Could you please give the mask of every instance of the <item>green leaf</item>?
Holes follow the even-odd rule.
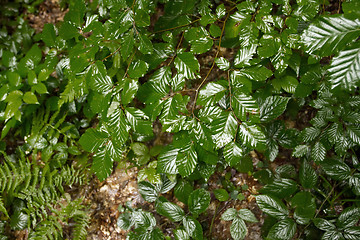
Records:
[[[321,142],[316,142],[312,149],[311,153],[311,157],[314,161],[318,163],[323,161],[325,158],[326,154],[326,150],[324,146]]]
[[[44,94],[48,93],[47,88],[45,85],[46,84],[40,83],[37,84],[32,86],[31,90],[34,91],[35,91],[40,94]]]
[[[146,73],[148,69],[149,64],[141,60],[137,60],[139,61],[133,62],[131,63],[129,69],[128,68],[128,73],[131,78],[138,78],[143,77]]]
[[[192,192],[189,197],[188,202],[188,206],[191,213],[195,214],[199,214],[205,211],[208,207],[210,203],[211,198],[210,197],[210,193],[204,189],[200,188]]]
[[[294,213],[294,217],[297,223],[300,224],[305,225],[303,224],[308,224],[313,217],[314,217],[316,210],[315,198],[313,198],[310,192],[302,191],[296,194],[291,200],[291,206],[296,208]]]
[[[270,194],[279,198],[283,198],[287,197],[291,195],[297,190],[297,186],[296,182],[290,179],[282,178],[278,179],[276,179],[271,183],[264,186],[260,191],[261,193]]]
[[[150,183],[145,181],[143,181],[138,183],[138,188],[139,192],[144,199],[145,201],[152,202],[156,201],[158,197],[158,192],[153,184]]]
[[[360,80],[360,45],[356,43],[353,48],[342,51],[340,51],[338,56],[334,57],[328,69],[329,75],[329,80],[332,84],[332,88],[339,86],[344,89],[349,90],[349,91],[354,89]],[[359,30],[360,28],[360,21],[359,23]],[[360,34],[360,29],[359,32]]]
[[[194,239],[198,240],[202,240],[203,238],[203,232],[201,224],[197,220],[192,217],[186,216],[188,217],[183,218],[183,224],[184,228],[188,235]]]
[[[303,21],[306,22],[310,20],[315,17],[318,13],[319,9],[319,2],[315,0],[310,0],[306,1],[297,1],[298,4],[297,5],[292,14],[292,15],[297,17],[298,19]]]
[[[265,143],[265,136],[258,125],[250,125],[244,122],[241,122],[243,123],[239,125],[238,134],[243,143],[249,147],[255,148],[260,147]]]
[[[60,27],[59,32],[59,36],[63,38],[64,40],[68,40],[73,38],[79,35],[79,33],[77,27],[72,23],[68,21],[67,22],[63,22],[61,26]]]
[[[92,65],[89,72],[87,76],[87,78],[90,83],[91,88],[95,91],[96,91],[105,95],[107,93],[112,89],[113,85],[112,79],[107,75],[107,71],[105,66],[102,61],[97,61],[96,63]]]
[[[300,166],[299,175],[300,182],[303,187],[309,189],[313,189],[315,186],[317,182],[317,175],[315,171],[309,163],[305,160],[304,160]]]
[[[234,166],[241,161],[241,159],[244,155],[243,149],[235,142],[233,141],[225,145],[223,152],[224,157],[226,161],[230,166]]]
[[[237,55],[235,56],[234,63],[235,67],[240,68],[247,66],[251,66],[250,61],[253,57],[253,56],[256,52],[257,46],[256,44],[252,44],[252,45],[247,46],[239,49]]]
[[[135,154],[135,155],[139,156],[146,155],[150,152],[149,151],[148,147],[144,144],[139,142],[134,142],[136,143],[131,144],[131,148],[132,150]]]
[[[342,16],[332,16],[330,17],[322,17],[319,21],[315,23],[310,25],[308,29],[303,32],[302,38],[303,42],[308,53],[313,53],[318,51],[321,56],[328,56],[333,54],[358,37],[360,32],[360,20],[351,20],[346,18]]]
[[[163,193],[163,194],[168,192],[175,187],[176,183],[177,183],[176,178],[171,180],[165,175],[167,174],[161,174],[161,183],[156,185],[156,189],[161,193]]]
[[[182,229],[176,229],[174,232],[174,236],[176,240],[190,240],[190,238],[186,231]]]
[[[224,189],[214,189],[213,192],[216,198],[220,201],[227,201],[229,198],[229,193]]]
[[[314,220],[313,218],[313,224],[314,222],[315,226],[321,230],[326,231],[331,231],[336,229],[336,226],[330,222],[324,219],[319,218],[315,218]]]
[[[113,167],[113,159],[111,155],[111,149],[110,151],[111,145],[112,145],[110,141],[105,147],[100,147],[97,151],[93,156],[93,162],[91,168],[91,169],[96,175],[100,181],[102,181],[106,179],[112,173]]]
[[[23,97],[23,101],[28,104],[39,104],[39,103],[36,96],[33,92],[26,92]]]
[[[197,155],[193,141],[189,141],[179,152],[176,160],[176,164],[180,175],[184,177],[188,176],[195,170],[197,163]]]
[[[216,15],[218,19],[220,19],[226,15],[226,9],[224,5],[225,4],[221,4],[217,6],[216,9]]]
[[[286,110],[287,104],[290,98],[279,96],[270,96],[265,99],[264,103],[260,106],[260,117],[261,121],[266,122],[273,120],[278,117]]]
[[[244,239],[247,233],[247,228],[244,221],[242,219],[236,218],[235,218],[232,223],[230,227],[230,233],[233,239],[235,240],[239,240]]]
[[[131,213],[127,212],[123,213],[119,216],[119,217],[117,221],[117,226],[121,229],[126,230],[130,230],[130,229],[133,225],[134,223],[131,218]]]
[[[53,47],[55,44],[56,38],[56,34],[54,24],[47,23],[46,25],[45,23],[43,30],[41,34],[41,40],[49,47]]]
[[[17,117],[21,117],[21,115],[18,116],[16,115],[20,113],[19,109],[23,102],[22,103],[22,99],[23,93],[21,92],[22,91],[16,90],[9,93],[6,98],[6,102],[8,102],[5,111],[5,116],[4,114],[5,122],[14,116],[18,119],[16,120],[21,120]]]
[[[182,208],[175,204],[170,202],[161,202],[157,204],[156,209],[157,213],[158,213],[170,219],[171,221],[176,222],[180,221],[184,218],[185,214]]]
[[[96,130],[92,128],[90,128],[86,130],[86,131],[81,137],[79,141],[80,145],[87,151],[89,152],[93,152],[97,151],[98,148],[104,146],[109,139],[109,137],[107,133]]]
[[[260,209],[269,215],[279,220],[287,217],[289,213],[286,207],[283,202],[281,202],[278,198],[267,195],[259,195],[257,196],[256,197],[256,201]]]
[[[268,239],[279,240],[291,240],[293,237],[296,231],[296,223],[291,219],[287,218],[285,219],[280,221],[273,225],[269,232],[267,237]]]
[[[216,38],[221,36],[221,32],[222,32],[220,28],[220,27],[215,24],[211,24],[209,30],[209,31],[211,35],[212,36]]]
[[[128,139],[129,134],[128,127],[125,116],[121,108],[120,107],[120,103],[116,101],[113,101],[110,106],[105,120],[104,123],[108,131],[112,137],[114,142],[117,146],[120,150],[120,148]]]
[[[211,82],[207,84],[200,90],[197,101],[199,105],[200,104],[204,105],[206,104],[210,101],[218,102],[225,94],[225,91],[228,89],[221,84],[215,82]]]
[[[186,52],[178,54],[174,62],[176,68],[178,72],[179,73],[183,74],[187,79],[195,79],[199,70],[200,67],[198,62],[194,55],[188,52]]]
[[[125,110],[126,118],[130,125],[133,130],[137,133],[143,134],[151,136],[153,135],[153,131],[152,122],[150,121],[149,120],[147,115],[139,109],[133,108],[128,106]]]
[[[179,181],[174,190],[175,197],[180,201],[186,204],[188,203],[188,200],[189,196],[193,191],[193,187],[188,181],[182,180],[183,181]]]
[[[125,83],[123,87],[123,91],[121,93],[121,101],[124,106],[125,106],[131,102],[135,96],[138,90],[138,83],[136,80],[128,79],[124,79]]]
[[[201,27],[193,27],[186,31],[184,36],[186,40],[190,42],[191,46],[191,50],[190,50],[192,53],[201,54],[206,52],[211,48],[213,44],[213,40],[207,35],[209,35],[205,28]]]
[[[327,175],[336,180],[344,180],[349,178],[351,174],[351,170],[349,166],[345,163],[339,160],[331,159],[327,159],[327,160],[321,163],[321,165]]]
[[[178,173],[178,169],[176,164],[176,160],[178,155],[179,149],[176,148],[171,145],[169,145],[162,149],[162,150],[158,158],[158,163],[157,168],[159,172],[163,173],[172,174],[176,174]]]
[[[230,68],[230,64],[228,60],[226,58],[222,57],[218,58],[216,58],[215,61],[216,65],[220,68],[218,69],[225,71],[229,69]]]
[[[122,58],[126,61],[132,51],[134,46],[134,40],[133,31],[129,31],[129,33],[128,33],[121,38],[121,50],[120,48]]]
[[[237,210],[233,208],[229,208],[222,214],[221,219],[226,221],[230,221],[234,220],[237,216]]]
[[[358,221],[359,221],[360,217],[360,208],[358,207],[349,207],[342,211],[340,215],[337,219],[337,221],[336,225],[341,228],[345,228],[355,226]]]
[[[246,121],[247,117],[248,114],[252,114],[254,115],[259,113],[259,108],[257,102],[250,96],[241,92],[242,91],[236,91],[236,89],[231,97],[232,107],[235,114],[241,121]]]
[[[254,81],[264,81],[268,78],[273,75],[272,71],[261,65],[254,65],[256,66],[248,67],[244,68],[238,72],[239,75],[244,76]]]
[[[12,230],[22,230],[29,226],[28,225],[30,220],[29,215],[25,213],[20,210],[19,211],[15,211],[14,214],[11,215],[10,222],[10,226]]]
[[[145,10],[141,9],[137,9],[135,12],[135,16],[134,19],[136,26],[141,27],[145,27],[150,25],[150,16]]]
[[[254,214],[248,209],[240,209],[238,212],[238,216],[242,219],[249,222],[258,222],[258,221]]]
[[[211,129],[213,133],[213,138],[217,148],[221,148],[231,141],[232,141],[235,135],[237,126],[237,122],[235,118],[233,116],[231,112],[222,112],[220,116],[214,120],[211,124]]]
[[[154,50],[153,46],[151,42],[146,35],[138,35],[140,43],[139,48],[140,52],[144,54],[152,54]],[[147,16],[149,16],[148,14]]]
[[[343,234],[345,238],[345,239],[352,240],[356,240],[360,238],[360,227],[358,226],[354,226],[344,229],[344,233]]]

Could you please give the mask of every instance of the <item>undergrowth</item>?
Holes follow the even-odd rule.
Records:
[[[6,3],[1,11],[0,50],[0,123],[1,129],[0,203],[2,240],[19,231],[24,231],[29,239],[64,239],[64,226],[71,226],[71,239],[85,239],[90,221],[82,198],[75,198],[67,193],[65,189],[87,184],[92,172],[101,182],[112,174],[115,161],[121,167],[129,163],[138,169],[138,190],[144,200],[153,204],[154,210],[150,212],[130,204],[120,208],[118,227],[129,231],[128,239],[210,239],[215,217],[219,215],[223,221],[231,221],[230,233],[233,239],[244,239],[248,233],[247,224],[260,221],[249,209],[224,208],[215,213],[211,223],[206,223],[201,216],[206,215],[212,202],[238,203],[254,199],[265,215],[262,234],[265,239],[341,239],[359,239],[360,196],[360,164],[358,158],[360,139],[360,98],[358,94],[360,75],[360,6],[357,0],[340,1],[296,0],[221,1],[199,0],[168,1],[122,0],[62,1],[61,5],[69,9],[62,23],[45,25],[41,33],[36,34],[24,20],[24,14],[34,11],[41,1],[20,1]],[[210,190],[207,184],[211,176],[231,170],[245,174],[264,185],[245,199],[243,192],[248,191],[247,186],[235,187],[226,173],[219,188]],[[162,229],[157,219],[160,214],[175,224],[171,233]],[[165,134],[169,138],[164,143],[161,139]]]

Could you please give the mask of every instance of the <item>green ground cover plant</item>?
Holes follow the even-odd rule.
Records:
[[[276,0],[234,1],[188,0],[177,1],[165,0],[124,0],[62,1],[62,5],[69,8],[62,23],[45,25],[41,33],[37,33],[24,21],[23,12],[34,12],[40,1],[18,1],[1,8],[0,51],[0,124],[1,128],[0,205],[0,239],[9,239],[16,230],[28,230],[28,239],[85,239],[90,221],[82,198],[73,198],[66,190],[71,187],[84,185],[95,175],[101,182],[112,174],[114,166],[123,167],[128,163],[138,168],[138,190],[143,199],[155,208],[152,212],[130,204],[120,208],[118,227],[129,231],[127,239],[211,239],[212,223],[206,224],[201,220],[212,202],[240,202],[245,198],[242,193],[246,188],[235,187],[226,175],[219,189],[209,189],[207,183],[213,175],[231,168],[259,180],[263,186],[255,196],[257,205],[266,215],[262,230],[263,239],[360,239],[360,164],[358,159],[360,142],[360,97],[358,92],[360,80],[360,1]],[[219,213],[224,221],[232,221],[230,231],[232,239],[244,239],[248,232],[246,224],[259,221],[249,209],[228,208]],[[170,234],[166,233],[158,222],[159,216],[166,217],[174,226]],[[259,163],[253,164],[252,153],[259,155]],[[169,193],[177,199],[173,202]],[[285,161],[278,161],[284,155]]]

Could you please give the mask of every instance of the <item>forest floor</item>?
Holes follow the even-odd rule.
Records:
[[[165,218],[157,214],[153,209],[153,205],[144,202],[137,190],[137,175],[138,169],[127,164],[128,169],[121,169],[117,167],[111,176],[101,183],[94,177],[90,180],[88,185],[84,186],[80,189],[71,189],[70,193],[73,197],[84,196],[84,201],[89,208],[89,213],[91,221],[88,231],[88,239],[94,240],[103,239],[126,239],[126,233],[117,227],[117,219],[120,213],[118,208],[130,201],[134,207],[140,207],[146,210],[154,213],[164,233],[168,235],[173,224]],[[209,191],[221,187],[221,180],[229,171],[231,176],[230,181],[236,186],[248,186],[243,192],[244,200],[229,201],[221,202],[215,199],[213,194],[211,204],[206,213],[202,215],[199,220],[203,226],[207,226],[204,233],[210,239],[231,239],[230,232],[230,228],[231,222],[227,222],[220,219],[221,214],[227,209],[231,207],[238,209],[246,208],[252,211],[260,222],[248,224],[248,234],[245,239],[250,240],[262,239],[261,234],[261,226],[263,225],[265,216],[256,204],[254,194],[257,194],[261,186],[257,180],[245,173],[240,173],[229,168],[222,172],[213,174],[211,178],[207,181]],[[58,0],[47,0],[39,6],[39,11],[35,14],[27,14],[27,19],[32,27],[39,33],[43,29],[44,24],[49,23],[55,24],[63,20],[67,10],[62,10],[59,5]],[[270,167],[275,169],[277,165],[281,165],[284,160],[289,158],[287,151],[279,154],[278,158]],[[257,152],[252,152],[252,156],[253,164],[255,169],[262,156],[258,156]],[[208,66],[207,62],[213,61],[213,57],[203,56],[199,61],[205,63],[201,66]],[[165,142],[171,141],[171,135],[158,133],[160,138],[166,138]],[[177,202],[172,193],[165,197],[182,206],[182,202]],[[303,116],[300,116],[299,120],[296,124],[301,124],[302,119],[308,118],[307,113],[302,111]],[[209,78],[209,82],[213,78],[218,77],[215,70]],[[294,121],[288,124],[295,124]]]

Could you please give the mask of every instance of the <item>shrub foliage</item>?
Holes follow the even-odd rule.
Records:
[[[243,201],[246,187],[238,188],[224,175],[220,189],[208,189],[206,183],[214,174],[230,169],[249,174],[264,184],[256,196],[256,203],[266,215],[263,231],[265,239],[315,239],[360,239],[360,164],[358,158],[360,139],[360,98],[358,94],[360,79],[360,7],[357,0],[348,0],[337,3],[314,0],[259,0],[255,1],[165,0],[126,0],[62,1],[63,5],[69,8],[63,22],[45,25],[41,33],[35,34],[23,19],[21,12],[33,12],[40,1],[20,1],[9,3],[1,10],[0,59],[0,121],[1,131],[0,202],[2,239],[12,230],[28,229],[30,239],[62,239],[64,223],[75,222],[72,232],[73,239],[84,239],[89,220],[81,198],[74,200],[64,191],[64,187],[85,184],[93,172],[101,182],[111,175],[115,162],[121,166],[128,161],[138,168],[138,190],[145,201],[154,204],[154,212],[148,212],[127,204],[118,220],[118,227],[130,231],[127,239],[204,239],[213,229],[200,220],[212,201]],[[247,233],[246,223],[259,221],[250,210],[229,208],[222,212],[221,220],[232,221],[230,232],[233,239],[243,239]],[[163,231],[153,214],[166,217],[177,226],[168,237]],[[163,196],[171,191],[179,202]],[[252,157],[255,153],[261,161],[253,166]]]

